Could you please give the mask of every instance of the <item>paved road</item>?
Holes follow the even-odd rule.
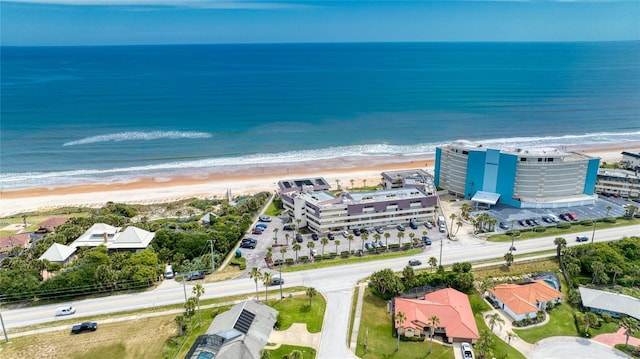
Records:
[[[552,337],[544,339],[537,343],[530,355],[530,359],[563,359],[570,358],[593,359],[611,359],[630,358],[626,354],[600,343],[588,339],[572,337]]]
[[[282,274],[286,281],[286,286],[312,286],[324,294],[328,300],[318,358],[349,358],[354,356],[348,349],[347,337],[350,306],[354,287],[358,280],[382,268],[390,268],[399,272],[407,263],[407,258],[393,258],[376,261],[302,271]],[[67,319],[54,317],[55,309],[68,304],[78,308],[74,318],[87,317],[136,309],[153,307],[185,302],[185,295],[182,287],[165,288],[146,292],[93,299],[4,311],[3,316],[7,329],[15,328]],[[457,241],[443,241],[443,265],[464,261],[480,261],[502,257],[511,243],[492,243],[479,239],[470,238]],[[222,297],[255,292],[255,283],[250,278],[240,278],[235,280],[206,284],[203,299]],[[541,238],[517,242],[517,254],[555,249],[553,243],[554,237]],[[595,242],[608,241],[640,233],[640,225],[596,231]],[[439,249],[440,241],[436,241],[418,258],[422,260],[424,267],[428,266],[427,261],[430,256],[439,257]],[[569,236],[568,246],[579,245],[570,238],[576,235],[592,235],[590,230]],[[191,285],[186,285],[187,295],[191,295]]]

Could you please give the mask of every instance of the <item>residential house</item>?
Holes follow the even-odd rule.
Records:
[[[111,251],[125,250],[132,251],[142,250],[148,247],[155,235],[155,233],[131,226],[127,227],[124,231],[120,232],[120,228],[101,223],[96,223],[71,244],[70,246],[74,248],[83,247],[93,247],[101,245],[105,246]]]
[[[457,342],[469,342],[474,343],[479,337],[479,333],[467,295],[452,288],[447,288],[428,293],[424,296],[424,300],[416,299],[394,298],[394,315],[399,312],[403,312],[407,320],[401,325],[396,321],[395,326],[398,334],[407,337],[428,337],[432,334],[443,337],[443,341],[450,343]],[[439,325],[433,329],[431,321],[432,316],[437,316],[439,320]]]
[[[636,298],[626,295],[581,287],[579,289],[583,306],[589,308],[593,312],[601,314],[607,313],[615,318],[619,318],[621,313],[640,320],[640,300]]]
[[[543,280],[536,280],[519,284],[509,283],[496,285],[494,288],[488,290],[490,299],[498,304],[499,308],[503,310],[517,322],[526,318],[535,318],[538,311],[546,309],[549,304],[553,304],[561,302],[563,298],[563,294],[559,291],[553,288]]]
[[[65,217],[51,217],[49,218],[48,218],[44,221],[38,224],[38,228],[45,229],[49,232],[54,232],[55,228],[62,224],[66,223],[69,219]]]
[[[640,152],[623,151],[622,154],[622,162],[621,162],[624,168],[631,170],[640,170]]]
[[[58,263],[64,266],[70,262],[75,256],[77,248],[72,247],[57,243],[55,243],[39,257],[39,260],[47,260],[52,263]]]
[[[199,336],[184,359],[214,358],[219,359],[259,359],[261,352],[266,344],[277,318],[278,311],[262,303],[252,300],[247,300],[234,306],[226,312],[217,315],[204,335]]]
[[[18,234],[14,234],[4,237],[0,237],[0,253],[6,253],[10,252],[13,248],[18,247],[25,249],[29,248],[30,239],[31,241],[30,233],[22,233]]]

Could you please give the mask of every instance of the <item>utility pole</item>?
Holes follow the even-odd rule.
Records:
[[[183,288],[184,292],[185,304],[187,301],[186,284],[186,278],[183,274]]]
[[[211,258],[212,274],[215,270],[215,264],[214,249],[214,245],[215,241],[214,240],[210,240],[211,250]]]
[[[596,223],[597,223],[595,219],[593,221],[594,225],[593,223],[593,230],[592,234],[591,243],[595,242],[594,241],[596,228]]]
[[[0,322],[2,326],[3,331],[6,342],[7,343],[11,342],[10,341],[8,337],[6,329],[4,323],[1,313],[0,314]]]

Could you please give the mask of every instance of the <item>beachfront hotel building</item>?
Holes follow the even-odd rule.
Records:
[[[607,196],[614,195],[624,197],[640,197],[640,174],[636,171],[609,169],[600,169],[598,172],[596,186],[596,193]]]
[[[563,151],[557,148],[521,148],[509,150],[488,148],[480,144],[468,141],[457,141],[453,143],[436,149],[435,183],[438,187],[446,190],[451,194],[480,203],[490,205],[498,202],[520,208],[551,208],[593,204],[595,200],[594,192],[600,160],[580,153]]]
[[[362,192],[343,192],[336,195],[329,191],[331,187],[324,178],[309,178],[305,179],[283,180],[278,182],[279,189],[284,208],[290,212],[293,218],[293,223],[300,227],[306,227],[313,232],[322,233],[338,230],[362,228],[380,227],[390,225],[405,224],[411,221],[418,222],[433,220],[437,203],[437,197],[433,191],[427,192],[420,186],[414,186]]]

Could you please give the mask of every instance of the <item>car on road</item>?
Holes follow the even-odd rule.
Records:
[[[56,316],[62,316],[71,315],[75,314],[76,310],[74,307],[70,306],[66,307],[58,308],[56,311]]]
[[[267,216],[259,216],[259,221],[264,222],[270,222],[272,221],[271,217]]]
[[[87,331],[93,331],[97,330],[98,324],[95,322],[83,322],[83,323],[72,326],[71,333],[74,334],[78,334]]]
[[[405,227],[401,224],[398,224],[396,227],[398,231],[405,231]]]
[[[413,260],[409,260],[408,263],[411,266],[418,266],[422,264],[422,262],[421,261],[416,259],[411,259]]]
[[[577,236],[576,239],[577,242],[586,242],[588,241],[588,237],[584,236]]]
[[[416,229],[418,229],[418,224],[412,221],[412,222],[409,223],[410,227],[415,230]]]
[[[319,238],[318,234],[314,233],[313,232],[311,236],[312,240],[317,241]]]
[[[201,280],[205,278],[205,274],[203,272],[197,271],[195,271],[188,274],[186,279],[188,280],[186,281],[197,280]]]
[[[276,277],[274,278],[273,279],[271,285],[280,285],[285,283],[285,282],[284,278]]]
[[[461,349],[463,358],[468,359],[473,359],[474,357],[473,351],[471,346],[469,343],[465,342],[464,342],[462,343],[461,344]]]
[[[384,234],[384,230],[380,227],[376,227],[375,230],[378,234]]]
[[[432,243],[431,239],[427,236],[423,236],[422,238],[425,244],[427,245],[431,245]]]

